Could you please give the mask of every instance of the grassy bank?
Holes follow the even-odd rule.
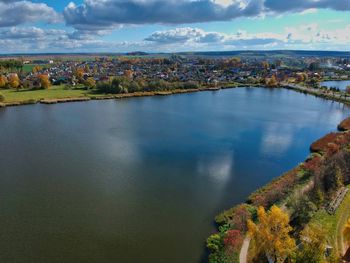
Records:
[[[153,96],[163,96],[175,94],[188,93],[202,91],[213,91],[221,89],[238,87],[236,83],[228,83],[219,87],[203,87],[188,89],[176,89],[161,91],[142,91],[130,93],[110,94],[99,93],[96,89],[86,90],[83,86],[73,87],[68,87],[64,85],[53,86],[48,89],[22,89],[18,90],[12,89],[4,89],[0,90],[0,94],[4,96],[4,101],[0,102],[0,106],[13,106],[30,104],[41,103],[49,104],[65,102],[69,102],[87,100],[117,99],[134,97]]]
[[[281,85],[285,88],[294,90],[301,93],[308,94],[325,99],[340,102],[345,104],[350,105],[350,95],[345,92],[340,91],[338,92],[320,89],[317,89],[305,86],[285,83]]]
[[[310,224],[316,223],[327,233],[328,243],[335,249],[335,253],[342,255],[344,251],[343,250],[343,228],[347,221],[350,217],[350,194],[348,193],[334,215],[331,215],[324,209],[317,211],[310,222]],[[346,187],[350,190],[350,185]]]
[[[43,89],[33,90],[23,89],[19,90],[9,89],[2,90],[0,91],[3,95],[5,99],[4,102],[7,103],[18,102],[22,102],[32,100],[53,99],[57,99],[77,97],[84,97],[88,96],[88,91],[81,88],[67,88],[63,85],[58,86],[53,86],[49,89]]]

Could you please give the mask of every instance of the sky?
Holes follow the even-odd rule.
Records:
[[[247,50],[321,50],[350,51],[350,0],[76,0],[72,1],[62,0],[0,0],[0,53],[35,53],[62,52],[66,53],[79,52],[127,52],[136,51],[159,52],[204,51]]]

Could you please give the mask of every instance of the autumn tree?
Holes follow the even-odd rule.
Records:
[[[36,74],[42,70],[42,67],[38,65],[37,65],[33,67],[32,71],[35,75]]]
[[[348,245],[350,245],[350,219],[348,219],[347,223],[344,228],[343,235],[344,233],[344,238]]]
[[[273,260],[273,262],[280,263],[285,262],[286,259],[291,257],[294,251],[296,246],[295,241],[290,235],[292,228],[289,224],[289,216],[279,208],[274,205],[267,213],[263,207],[259,207],[257,212],[258,218],[258,222],[255,224],[252,220],[248,220],[248,233],[254,242],[258,253],[264,253],[265,255]]]
[[[131,70],[125,70],[124,72],[124,76],[129,79],[132,79],[133,75],[133,71]]]
[[[350,94],[350,86],[347,86],[346,89],[346,93]]]
[[[38,77],[40,83],[40,87],[46,89],[48,89],[51,85],[50,79],[49,79],[48,75],[44,74],[40,74]]]
[[[299,82],[304,82],[308,80],[308,75],[305,73],[298,73],[296,77],[298,83]]]
[[[242,245],[243,241],[243,237],[240,231],[238,230],[228,230],[225,235],[224,239],[224,243],[225,247],[228,251],[229,252],[238,252]]]
[[[311,263],[326,263],[325,255],[326,245],[327,245],[326,238],[326,233],[320,225],[314,224],[309,224],[301,233],[300,238],[302,242],[301,248],[297,251],[296,262],[298,263],[302,263],[306,262]]]
[[[266,70],[270,67],[269,63],[267,61],[263,61],[262,63],[262,67]]]
[[[20,82],[19,78],[17,74],[11,74],[8,78],[8,83],[10,87],[15,89],[19,88],[20,84]]]
[[[85,82],[85,85],[87,89],[91,89],[95,87],[96,86],[96,82],[94,78],[89,77]]]
[[[7,84],[7,78],[4,76],[0,76],[0,89],[3,88],[5,88]]]
[[[84,73],[84,69],[80,68],[79,68],[75,70],[74,73],[75,78],[81,83],[83,79]]]
[[[272,75],[272,77],[266,80],[266,85],[269,87],[276,87],[278,84],[277,80],[275,75]]]

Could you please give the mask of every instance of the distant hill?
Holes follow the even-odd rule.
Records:
[[[225,51],[191,52],[181,52],[176,54],[186,55],[207,56],[240,56],[263,57],[272,57],[270,56],[276,57],[281,56],[281,57],[285,56],[294,57],[292,56],[303,57],[350,57],[350,52],[342,51],[318,51],[296,50],[273,50],[271,51]]]
[[[125,54],[128,56],[144,56],[148,55],[148,53],[140,51],[135,51],[137,52],[131,52]]]
[[[335,57],[350,58],[350,52],[344,51],[318,51],[296,50],[281,50],[263,51],[248,50],[244,51],[217,51],[185,52],[163,53],[155,53],[139,51],[124,53],[109,52],[109,53],[52,53],[19,54],[0,54],[0,58],[7,58],[30,57],[87,57],[110,56],[138,56],[165,57],[169,56],[173,54],[184,56],[197,56],[220,57],[238,56],[243,57],[278,58],[289,57]]]

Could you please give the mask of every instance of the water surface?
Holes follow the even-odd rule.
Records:
[[[0,262],[52,263],[154,262],[198,262],[204,257],[204,241],[213,230],[212,220],[217,213],[244,200],[251,192],[297,164],[307,156],[310,143],[335,128],[340,121],[350,114],[349,109],[341,104],[282,89],[256,89],[243,88],[237,89],[159,97],[138,98],[114,101],[99,101],[53,105],[37,105],[0,109],[0,225]]]
[[[344,91],[345,91],[348,86],[350,86],[350,80],[344,80],[342,81],[325,81],[320,83],[321,86],[325,86],[329,88],[339,88],[339,90]]]

